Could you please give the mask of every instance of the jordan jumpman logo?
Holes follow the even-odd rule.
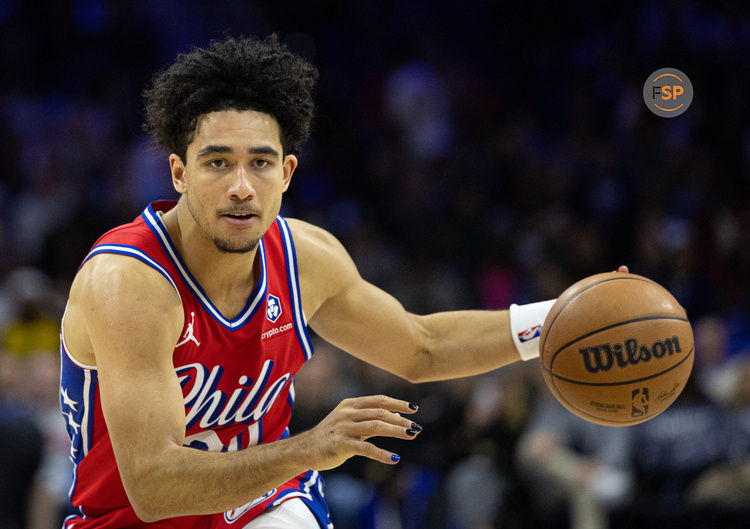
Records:
[[[183,345],[189,341],[193,341],[197,346],[200,346],[200,342],[196,338],[194,335],[194,316],[195,316],[194,312],[191,312],[191,322],[189,323],[181,341],[176,344],[175,347],[176,348]]]

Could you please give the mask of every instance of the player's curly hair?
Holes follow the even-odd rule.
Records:
[[[146,119],[143,127],[162,146],[185,160],[187,147],[194,138],[199,118],[206,113],[224,110],[253,110],[269,114],[277,120],[280,128],[281,143],[285,154],[298,154],[301,144],[308,138],[314,111],[313,92],[318,76],[317,69],[304,59],[292,53],[274,34],[261,41],[245,38],[236,39],[229,37],[220,41],[212,41],[208,48],[195,48],[188,53],[180,53],[173,64],[153,77],[150,86],[143,92]]]

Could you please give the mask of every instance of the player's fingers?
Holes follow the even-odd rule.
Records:
[[[357,410],[352,413],[351,418],[352,422],[361,422],[375,420],[382,421],[396,426],[400,426],[409,429],[416,429],[417,431],[421,431],[422,427],[410,419],[403,417],[397,413],[391,412],[381,408],[369,408],[367,409]]]
[[[624,265],[622,265],[617,268],[616,272],[623,273],[629,273],[629,270],[628,266]]]
[[[414,439],[421,429],[406,427],[398,425],[389,424],[378,420],[372,420],[356,423],[352,423],[348,429],[349,434],[362,440],[373,437],[390,437],[404,439]]]
[[[358,441],[356,447],[356,454],[362,456],[387,464],[395,465],[400,460],[400,456],[392,452],[379,448],[371,443],[364,441]]]
[[[373,395],[371,396],[358,397],[350,399],[347,399],[349,404],[356,409],[377,408],[381,408],[389,411],[408,414],[415,413],[418,409],[418,405],[383,395]]]

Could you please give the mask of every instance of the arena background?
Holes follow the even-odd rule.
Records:
[[[592,428],[550,401],[534,361],[463,381],[411,386],[318,342],[316,357],[299,375],[294,431],[311,426],[346,396],[383,392],[420,403],[423,432],[415,443],[380,442],[399,451],[403,461],[394,468],[355,459],[324,476],[336,528],[390,528],[742,527],[750,508],[750,130],[749,126],[750,12],[744,2],[490,2],[475,0],[312,2],[62,0],[41,2],[2,0],[0,4],[0,307],[0,528],[57,528],[66,511],[71,468],[57,393],[57,329],[70,282],[80,261],[99,234],[136,216],[151,199],[173,197],[166,158],[140,130],[144,109],[139,95],[151,76],[179,53],[228,34],[263,36],[273,32],[320,67],[319,113],[282,212],[324,226],[343,241],[366,278],[392,293],[414,312],[464,308],[506,308],[511,303],[553,298],[576,279],[623,265],[668,287],[686,309],[696,332],[696,365],[689,387],[667,413],[643,425],[625,429]],[[648,74],[661,67],[677,67],[689,76],[696,92],[691,108],[676,119],[662,119],[647,111],[640,93]]]

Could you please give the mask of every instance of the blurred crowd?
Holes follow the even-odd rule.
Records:
[[[353,359],[319,340],[314,358],[299,374],[293,432],[314,425],[344,397],[381,392],[419,403],[423,432],[415,443],[381,442],[403,457],[395,468],[356,459],[325,475],[332,517],[338,529],[485,528],[745,527],[750,508],[750,118],[750,10],[740,1],[645,2],[508,5],[478,0],[311,2],[50,0],[40,3],[0,0],[0,366],[0,528],[51,529],[71,510],[67,497],[72,467],[58,396],[58,328],[71,279],[85,253],[101,233],[138,215],[150,200],[173,197],[166,158],[141,131],[141,90],[176,54],[228,34],[264,35],[273,32],[320,68],[319,115],[281,212],[326,227],[345,244],[365,278],[393,294],[413,313],[466,308],[494,309],[555,297],[577,279],[623,265],[666,286],[687,310],[696,334],[696,364],[688,386],[672,408],[645,424],[627,428],[596,427],[571,415],[550,397],[534,360],[474,378],[413,386]],[[646,109],[640,93],[648,74],[661,67],[677,67],[690,77],[696,94],[689,111],[674,119],[657,118]]]

